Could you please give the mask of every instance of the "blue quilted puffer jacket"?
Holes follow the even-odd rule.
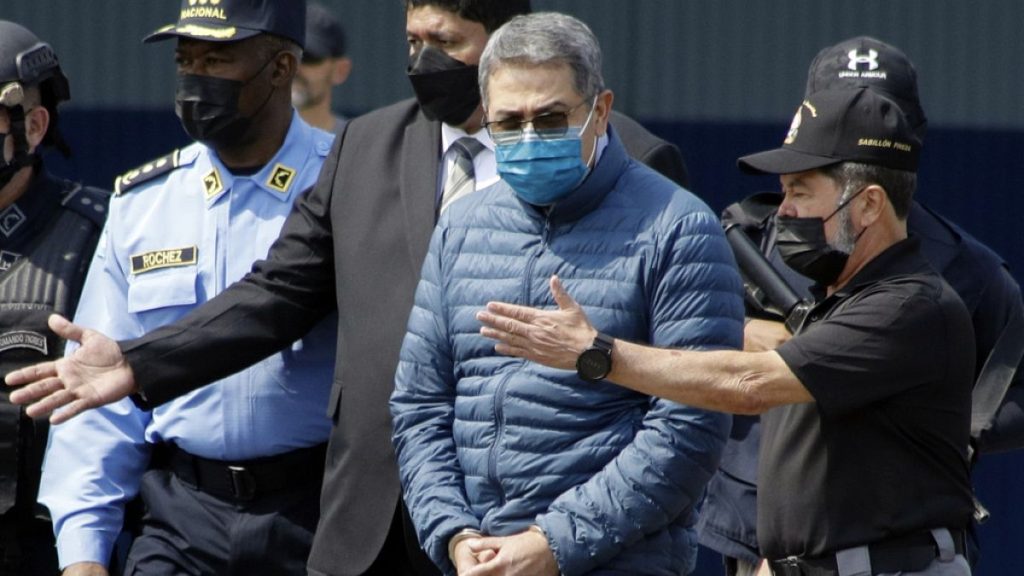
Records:
[[[475,314],[492,299],[552,309],[548,280],[556,273],[599,330],[618,338],[668,347],[715,349],[741,348],[743,320],[742,285],[718,220],[699,199],[629,157],[613,133],[597,165],[580,187],[548,211],[523,203],[503,181],[454,203],[444,214],[432,238],[401,353],[391,408],[403,491],[421,543],[437,565],[453,574],[446,542],[462,528],[475,528],[488,535],[511,535],[537,524],[544,530],[563,574],[683,575],[693,568],[696,552],[694,507],[717,466],[730,423],[729,416],[642,395],[608,383],[586,383],[570,372],[495,354],[494,342],[481,337]]]

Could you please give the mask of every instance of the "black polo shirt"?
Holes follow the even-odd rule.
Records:
[[[960,299],[920,255],[916,239],[896,243],[866,265],[843,289],[817,303],[800,332],[776,351],[816,400],[812,403],[783,406],[764,413],[759,473],[758,534],[762,555],[775,559],[790,556],[815,556],[936,527],[961,528],[969,523],[972,505],[966,449],[968,444],[971,392],[974,369],[974,339],[970,318]]]

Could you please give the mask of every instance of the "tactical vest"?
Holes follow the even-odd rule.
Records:
[[[68,316],[74,313],[89,265],[105,220],[109,193],[64,181],[60,209],[54,211],[49,221],[11,268],[0,276],[0,375],[31,364],[61,357],[65,343],[47,328],[47,318],[53,311]],[[8,402],[9,392],[5,388],[0,393],[0,514],[5,513],[17,504],[20,510],[31,511],[34,506],[48,430],[47,420],[33,421],[23,415],[23,409]]]

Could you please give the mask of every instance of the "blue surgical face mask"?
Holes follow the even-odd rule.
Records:
[[[597,148],[596,136],[591,158],[587,162],[583,162],[581,135],[592,118],[596,106],[592,106],[586,121],[579,127],[569,127],[564,135],[558,138],[546,139],[541,137],[531,128],[524,131],[522,137],[518,142],[507,144],[496,144],[497,170],[503,180],[510,185],[521,200],[536,206],[549,206],[564,198],[579,186],[588,174]]]

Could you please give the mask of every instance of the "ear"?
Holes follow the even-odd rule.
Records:
[[[332,68],[331,79],[332,86],[337,86],[342,84],[346,81],[350,74],[352,69],[352,62],[350,58],[346,57],[342,57],[335,60]]]
[[[612,90],[606,89],[597,96],[594,112],[595,116],[594,120],[598,136],[602,136],[606,134],[614,97]]]
[[[856,217],[857,222],[862,229],[869,227],[877,221],[885,214],[886,210],[892,210],[886,191],[880,186],[876,184],[872,184],[865,189],[855,201],[860,204],[859,216]]]
[[[29,145],[30,151],[33,151],[40,145],[46,134],[49,126],[51,117],[48,109],[41,105],[37,105],[26,114],[25,122],[26,138]]]
[[[271,81],[275,87],[289,87],[297,73],[299,61],[294,54],[289,51],[282,51],[275,57],[273,75]]]

